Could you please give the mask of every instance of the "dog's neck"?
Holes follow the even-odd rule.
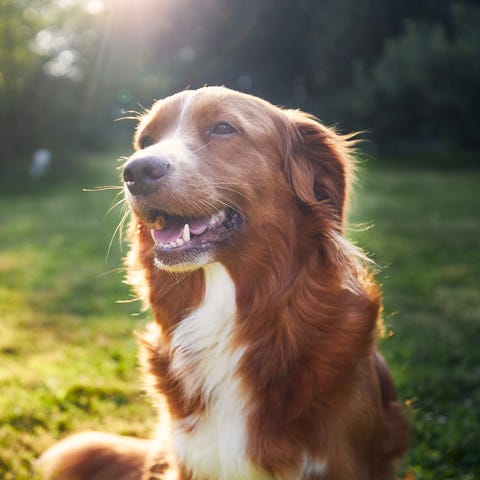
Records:
[[[226,268],[221,263],[213,263],[204,267],[205,291],[201,304],[189,313],[175,326],[170,345],[170,373],[183,388],[184,401],[202,404],[202,408],[186,417],[174,420],[177,454],[184,464],[189,466],[200,478],[261,478],[256,470],[247,458],[247,449],[248,441],[246,412],[249,397],[241,380],[237,374],[245,347],[236,342],[236,325],[237,315],[235,286]]]
[[[378,302],[374,295],[358,293],[343,287],[335,272],[325,267],[320,258],[310,258],[286,283],[284,278],[265,278],[260,271],[250,272],[251,283],[243,285],[236,272],[221,263],[210,264],[172,283],[172,277],[161,272],[154,276],[158,292],[151,290],[152,305],[157,323],[161,324],[166,345],[150,348],[151,368],[171,382],[159,392],[173,392],[169,398],[176,428],[179,458],[207,478],[220,469],[228,474],[223,478],[256,478],[257,470],[252,465],[268,470],[285,462],[275,449],[264,449],[261,445],[274,445],[282,431],[261,428],[263,424],[276,425],[278,412],[282,418],[290,418],[316,405],[315,421],[292,426],[291,436],[301,438],[314,452],[316,447],[315,434],[328,418],[328,403],[317,402],[319,398],[330,398],[337,402],[350,398],[357,362],[369,353],[375,334]],[[286,396],[281,393],[282,385],[295,386]],[[252,297],[244,304],[240,298],[244,292]],[[217,436],[218,431],[226,432],[228,442]],[[256,303],[255,298],[264,294],[273,295]],[[319,456],[318,468],[323,467],[324,456]],[[163,361],[163,351],[169,362]],[[294,453],[301,458],[303,451]]]
[[[238,359],[233,353],[237,348],[235,344],[234,333],[236,318],[235,286],[226,269],[219,263],[214,263],[204,267],[205,287],[205,293],[201,304],[185,316],[174,328],[170,346],[172,358],[172,370],[179,379],[185,375],[189,377],[185,384],[189,386],[188,395],[200,395],[207,399],[216,386],[235,372]],[[223,365],[219,364],[220,359],[224,359]]]

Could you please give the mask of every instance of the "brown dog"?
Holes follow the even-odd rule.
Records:
[[[195,480],[299,479],[312,480],[386,480],[395,478],[395,464],[407,447],[407,425],[401,408],[396,402],[394,385],[386,365],[375,346],[379,325],[380,299],[378,289],[365,268],[365,256],[344,237],[344,221],[352,173],[351,142],[302,112],[280,109],[260,99],[216,86],[180,93],[156,103],[140,123],[135,140],[136,153],[126,163],[123,174],[127,199],[132,211],[131,248],[128,260],[130,282],[151,307],[156,321],[142,342],[142,360],[169,434],[151,441],[91,433],[81,434],[62,441],[43,455],[40,461],[47,479],[86,480],[168,479]]]

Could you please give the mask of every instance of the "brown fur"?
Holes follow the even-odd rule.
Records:
[[[106,479],[131,480],[140,478],[151,442],[128,437],[121,437],[93,432],[87,432],[70,438],[56,445],[43,455],[40,461],[45,478],[72,480],[80,479],[101,480]]]
[[[174,161],[181,159],[181,149],[186,147],[196,161],[182,163],[163,181],[161,190],[147,197],[129,198],[132,207],[131,250],[128,258],[129,280],[153,312],[156,324],[142,340],[142,361],[153,394],[177,423],[202,414],[208,406],[201,394],[193,392],[170,370],[170,344],[173,331],[185,316],[201,304],[206,286],[202,268],[186,273],[169,273],[155,268],[148,210],[152,208],[177,208],[186,216],[205,215],[226,203],[244,214],[245,225],[227,247],[215,252],[215,260],[226,268],[236,287],[236,319],[232,342],[245,347],[237,372],[248,405],[246,454],[250,463],[267,478],[318,480],[393,480],[396,463],[407,447],[407,425],[388,368],[375,347],[381,309],[379,290],[364,265],[364,256],[343,237],[353,168],[350,137],[342,137],[302,112],[282,110],[260,99],[219,88],[206,88],[182,93],[157,103],[140,123],[135,140],[137,147],[147,135],[157,141],[180,127],[180,150],[165,144],[163,153]],[[216,480],[196,477],[194,466],[181,464],[167,445],[157,441],[136,443],[116,437],[76,437],[56,445],[42,458],[47,479],[126,479],[173,478],[184,480]],[[207,127],[220,119],[236,125],[240,133],[228,139],[207,139]],[[326,460],[328,467],[324,473],[304,469],[305,457]]]

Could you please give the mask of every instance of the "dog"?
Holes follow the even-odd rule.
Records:
[[[47,451],[39,460],[45,478],[49,480],[149,480],[158,479],[197,480],[391,480],[408,445],[408,423],[402,407],[397,401],[394,382],[375,344],[381,330],[381,298],[364,254],[344,237],[348,200],[354,173],[353,136],[342,136],[301,111],[278,108],[264,100],[222,87],[206,87],[179,93],[158,102],[140,120],[134,140],[135,151],[123,168],[125,195],[131,211],[130,250],[127,260],[129,282],[151,309],[155,322],[141,338],[141,360],[163,427],[153,441],[89,432],[69,437]]]

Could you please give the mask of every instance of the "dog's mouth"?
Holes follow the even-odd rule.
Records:
[[[154,250],[156,262],[161,268],[175,270],[189,270],[212,261],[217,250],[226,245],[233,236],[243,226],[243,217],[236,211],[230,208],[225,208],[211,215],[200,217],[195,217],[176,215],[157,210],[150,211],[149,220],[153,226],[150,232],[155,243]]]

